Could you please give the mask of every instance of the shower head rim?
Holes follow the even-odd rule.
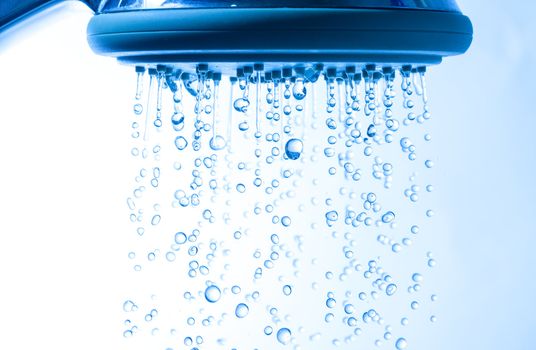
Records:
[[[131,64],[206,62],[331,62],[382,63],[386,65],[401,65],[405,64],[428,65],[440,63],[443,57],[465,53],[472,40],[472,27],[468,18],[460,13],[416,10],[334,9],[303,8],[299,9],[277,8],[250,9],[237,8],[233,9],[175,9],[116,12],[97,15],[92,18],[88,27],[88,41],[93,50],[99,54],[115,57],[121,62]]]

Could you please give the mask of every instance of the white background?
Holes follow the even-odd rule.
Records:
[[[117,237],[123,228],[126,211],[124,200],[129,176],[122,165],[128,152],[128,121],[123,118],[131,103],[134,85],[132,69],[119,66],[114,60],[93,55],[85,42],[85,27],[91,15],[82,5],[72,4],[61,11],[50,13],[47,21],[39,21],[0,36],[0,349],[118,349],[113,342],[121,330],[113,313],[121,302],[121,281],[116,278],[123,270],[122,242]],[[430,72],[428,80],[436,121],[433,133],[437,156],[438,198],[444,205],[437,210],[440,222],[446,222],[451,233],[441,253],[450,266],[445,273],[438,330],[439,349],[532,349],[534,327],[536,323],[536,281],[536,232],[533,221],[536,214],[534,177],[536,154],[534,99],[536,24],[531,17],[536,11],[536,5],[528,0],[516,2],[515,7],[504,1],[464,0],[459,3],[476,28],[474,43],[467,55],[448,59]]]

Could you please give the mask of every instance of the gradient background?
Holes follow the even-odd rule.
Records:
[[[41,20],[0,37],[0,311],[0,349],[52,348],[57,349],[117,349],[112,342],[120,331],[115,315],[109,315],[122,297],[120,283],[115,277],[125,268],[117,233],[124,227],[124,194],[128,191],[127,174],[121,166],[128,151],[125,108],[132,103],[132,69],[118,66],[113,60],[93,55],[85,42],[85,27],[91,15],[83,6],[73,3]],[[433,333],[421,335],[436,349],[533,349],[536,320],[536,253],[535,205],[536,115],[533,110],[536,73],[536,3],[528,0],[514,2],[515,6],[500,0],[459,0],[459,6],[472,20],[475,30],[474,43],[466,55],[449,59],[431,70],[428,79],[435,119],[432,130],[436,157],[437,219],[441,226],[437,238],[441,245],[441,299],[437,313],[440,319]]]

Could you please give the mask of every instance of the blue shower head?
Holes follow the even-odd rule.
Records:
[[[168,0],[158,7],[152,8],[137,1],[109,1],[90,22],[88,28],[88,40],[91,48],[98,54],[115,57],[121,62],[134,65],[153,64],[184,66],[191,62],[211,63],[211,67],[218,66],[219,71],[235,70],[238,65],[261,63],[278,66],[282,63],[294,65],[315,62],[334,64],[375,64],[379,66],[401,67],[405,65],[424,66],[440,63],[443,57],[461,54],[467,50],[472,40],[472,26],[470,20],[462,14],[453,0],[280,0],[265,1],[245,0]]]
[[[343,69],[350,63],[363,68],[369,63],[380,67],[425,66],[440,63],[443,57],[465,53],[472,40],[472,26],[470,20],[462,14],[454,0],[273,0],[269,1],[247,0],[81,0],[95,12],[87,30],[89,46],[98,54],[115,57],[122,63],[154,67],[158,64],[189,70],[197,67],[196,63],[210,63],[211,68],[222,72],[235,71],[239,67],[261,63],[268,67],[297,66],[314,63],[322,63]],[[41,10],[62,0],[3,0],[0,4],[0,31]]]

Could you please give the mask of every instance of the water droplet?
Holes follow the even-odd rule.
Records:
[[[338,212],[333,210],[326,213],[325,216],[328,221],[337,221],[338,219]]]
[[[391,296],[396,292],[397,288],[396,284],[389,284],[386,288],[386,294],[389,296]]]
[[[384,214],[383,214],[382,218],[382,222],[386,223],[390,223],[391,222],[395,219],[395,214],[391,211],[389,211]]]
[[[235,110],[242,113],[246,113],[250,103],[248,99],[243,97],[235,100],[233,105]]]
[[[306,97],[306,93],[307,93],[305,85],[303,82],[303,80],[298,80],[294,85],[292,91],[293,95],[296,100],[302,100]]]
[[[418,273],[414,273],[412,276],[412,280],[415,282],[419,282],[418,283],[423,281],[423,277],[422,275]]]
[[[136,304],[132,301],[130,300],[128,300],[124,302],[123,306],[123,310],[126,312],[133,312],[138,310],[138,308]]]
[[[184,114],[180,112],[173,114],[171,119],[173,127],[175,131],[181,131],[184,127],[185,123],[184,122]]]
[[[249,129],[249,125],[247,121],[244,121],[239,124],[239,130],[242,131],[247,131]]]
[[[216,151],[218,150],[222,150],[226,145],[226,141],[223,137],[219,135],[216,135],[210,139],[209,145],[211,149]]]
[[[367,130],[367,135],[370,137],[374,137],[376,134],[377,133],[376,128],[374,125],[375,124],[370,124]]]
[[[281,344],[286,345],[290,343],[292,334],[290,330],[287,328],[282,328],[278,330],[277,335],[277,339]]]
[[[288,158],[292,160],[296,160],[300,157],[302,152],[303,152],[303,142],[299,139],[295,138],[291,138],[293,139],[288,140],[285,146],[285,152]]]
[[[177,136],[175,140],[175,145],[177,148],[177,149],[182,151],[183,150],[187,147],[188,143],[188,141],[182,136]]]
[[[142,105],[138,103],[139,104],[135,104],[133,110],[134,108],[134,112],[136,115],[140,115],[143,111],[143,107]]]
[[[175,235],[175,242],[178,244],[183,244],[187,241],[187,237],[186,237],[185,233],[181,232],[177,232]]]
[[[291,222],[291,221],[290,217],[286,216],[283,216],[281,219],[281,221],[282,225],[286,227],[290,226]]]
[[[221,292],[219,288],[215,285],[210,285],[212,286],[207,287],[205,291],[205,297],[208,302],[213,303],[217,302],[220,298],[221,296]]]
[[[152,217],[151,224],[156,226],[157,225],[159,224],[161,220],[161,216],[157,214]]]
[[[288,296],[292,293],[292,289],[290,285],[287,285],[283,286],[283,291],[284,295]]]
[[[235,313],[236,317],[241,318],[243,318],[247,316],[249,312],[249,308],[246,304],[242,303],[241,303],[236,306]]]
[[[396,344],[395,345],[397,350],[402,350],[407,348],[408,344],[405,338],[399,338],[396,342]]]

